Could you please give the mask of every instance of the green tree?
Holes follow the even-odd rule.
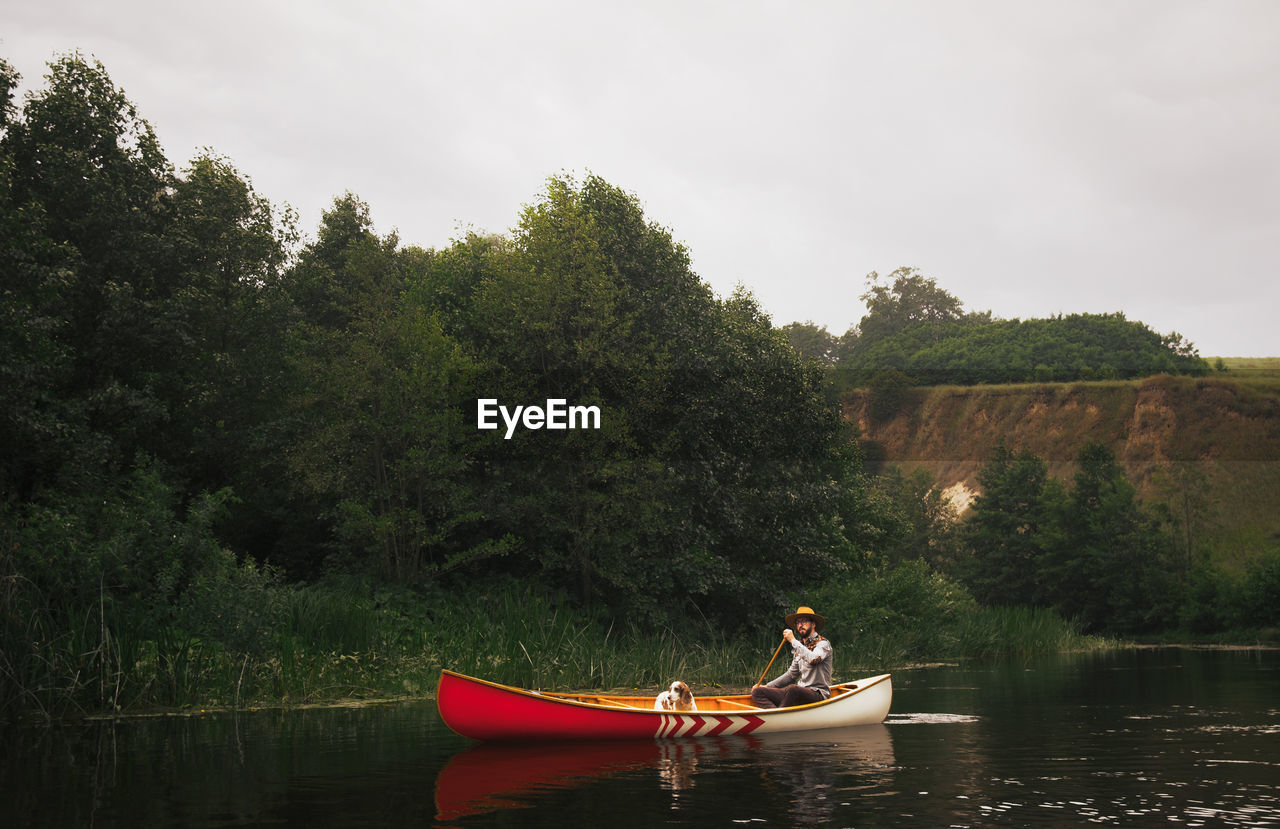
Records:
[[[60,453],[23,452],[20,488],[30,488],[32,480],[83,479],[124,469],[139,449],[157,450],[165,445],[165,424],[179,393],[174,383],[172,360],[179,337],[166,304],[175,289],[171,255],[165,240],[173,176],[153,132],[99,64],[73,54],[51,62],[46,87],[29,96],[19,119],[7,105],[1,155],[5,178],[5,224],[15,245],[5,253],[2,279],[7,313],[24,329],[16,352],[19,362],[8,370],[37,408],[24,407],[18,428],[29,433],[55,429]],[[34,377],[37,366],[50,368],[49,373]],[[8,69],[7,88],[16,76]]]
[[[1042,605],[1050,588],[1045,582],[1047,546],[1053,543],[1056,533],[1055,524],[1062,497],[1061,488],[1049,476],[1045,461],[1030,451],[1016,452],[1001,444],[977,475],[981,492],[974,500],[963,533],[969,556],[963,569],[964,580],[978,601],[988,605]]]
[[[1180,574],[1184,575],[1194,567],[1198,558],[1195,553],[1201,540],[1201,536],[1210,520],[1211,490],[1207,475],[1196,465],[1190,462],[1180,462],[1156,470],[1152,479],[1163,502],[1157,505],[1172,529],[1174,542],[1179,551],[1178,561]]]
[[[490,432],[475,469],[483,471],[491,532],[519,535],[523,546],[509,568],[540,576],[589,600],[653,621],[692,612],[739,621],[751,607],[776,603],[798,582],[846,568],[856,544],[872,534],[852,436],[823,382],[821,368],[800,358],[746,293],[718,301],[690,269],[688,255],[666,229],[647,221],[635,197],[591,175],[584,181],[555,177],[508,240],[471,236],[436,256],[423,285],[449,319],[448,331],[472,345],[485,367],[477,388],[509,405],[559,398],[602,408],[602,429],[569,433],[522,431],[509,440]]]
[[[1087,630],[1139,631],[1169,623],[1177,596],[1171,581],[1168,553],[1151,518],[1141,510],[1134,488],[1110,449],[1102,443],[1090,442],[1080,450],[1073,488],[1061,513],[1061,538],[1049,554],[1047,572],[1051,603],[1065,616],[1079,619]]]
[[[892,502],[900,516],[904,532],[885,547],[885,560],[893,567],[908,561],[923,561],[934,571],[949,571],[955,567],[957,554],[957,537],[959,517],[954,507],[937,486],[934,478],[926,469],[918,468],[907,475],[894,466],[878,477],[873,485]]]
[[[1204,374],[1208,365],[1175,335],[1163,336],[1118,314],[1085,314],[1026,320],[992,320],[989,314],[969,314],[960,319],[912,323],[879,340],[860,340],[858,348],[843,354],[840,368],[864,384],[876,371],[892,368],[905,371],[922,384],[956,384],[1038,382],[1142,377],[1160,373]]]
[[[904,373],[896,369],[889,368],[876,371],[871,377],[868,383],[868,415],[876,422],[883,423],[888,421],[898,414],[907,398],[908,391],[912,384],[912,379]]]
[[[914,326],[959,321],[964,315],[961,301],[937,285],[935,280],[925,276],[916,268],[901,267],[891,273],[882,284],[880,275],[873,271],[866,278],[868,290],[861,298],[868,310],[859,324],[859,347],[864,348]]]
[[[0,59],[0,237],[5,241],[0,247],[0,398],[5,401],[0,427],[0,501],[28,499],[73,452],[84,427],[82,412],[61,394],[71,376],[72,356],[60,337],[64,322],[58,313],[59,296],[76,255],[68,245],[55,243],[48,235],[41,206],[19,196],[14,189],[13,143],[10,132],[19,115],[11,100],[20,75]]]
[[[430,265],[429,252],[401,248],[394,234],[379,239],[369,230],[358,201],[345,196],[325,215],[318,242],[303,251],[299,266],[312,286],[323,287],[310,295],[312,320],[298,328],[295,363],[300,380],[294,405],[303,423],[289,460],[305,494],[327,501],[340,549],[354,551],[386,578],[410,583],[477,557],[504,552],[509,544],[500,538],[473,545],[466,526],[482,517],[466,477],[476,439],[473,425],[465,422],[468,402],[474,399],[475,364],[459,343],[445,333],[437,316],[410,290]]]
[[[805,358],[814,360],[823,365],[830,365],[835,363],[838,339],[829,332],[825,326],[819,327],[810,320],[803,323],[793,321],[781,329],[794,349]]]
[[[173,186],[173,222],[167,236],[179,274],[179,285],[167,307],[180,334],[174,370],[183,391],[181,405],[174,408],[172,428],[186,451],[182,462],[196,487],[215,488],[233,483],[239,488],[253,489],[262,467],[259,457],[275,448],[263,446],[254,432],[276,416],[283,400],[285,347],[289,329],[295,321],[292,301],[284,289],[284,271],[297,236],[292,211],[277,209],[226,159],[207,153],[196,158]]]

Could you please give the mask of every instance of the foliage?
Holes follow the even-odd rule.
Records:
[[[893,368],[876,371],[870,378],[868,384],[869,394],[868,413],[873,420],[882,423],[892,419],[900,410],[906,398],[907,391],[913,384],[912,378],[902,372]]]
[[[1180,609],[1179,623],[1183,629],[1195,634],[1209,634],[1237,630],[1275,629],[1280,623],[1280,550],[1274,547],[1251,560],[1242,573],[1234,573],[1202,563],[1189,573],[1186,601]]]
[[[954,568],[957,554],[959,518],[954,507],[937,486],[934,477],[921,467],[907,474],[892,466],[875,478],[874,491],[884,494],[893,505],[897,520],[892,526],[902,531],[880,543],[883,560],[892,565],[913,561],[922,561],[935,571],[948,571]]]
[[[748,294],[717,300],[689,269],[688,255],[664,229],[648,222],[634,197],[591,175],[581,184],[568,177],[551,178],[543,198],[526,208],[510,241],[470,236],[435,257],[420,289],[443,304],[452,334],[483,364],[475,393],[509,405],[559,399],[602,409],[601,429],[588,432],[521,431],[508,441],[503,434],[489,433],[477,453],[491,507],[489,529],[521,540],[520,570],[627,615],[659,623],[675,614],[698,613],[727,621],[749,615],[749,608],[774,604],[802,570],[813,576],[840,571],[854,558],[850,528],[865,526],[855,447],[824,387],[820,368],[800,359]]]
[[[868,274],[869,291],[862,296],[868,311],[857,326],[848,331],[834,348],[840,383],[849,387],[869,384],[879,371],[900,370],[922,385],[954,384],[958,385],[1088,380],[1124,379],[1164,373],[1205,375],[1210,366],[1180,334],[1159,335],[1141,323],[1126,320],[1123,313],[1058,315],[1047,319],[993,319],[990,312],[964,312],[962,302],[912,267],[897,269],[883,285],[877,273]],[[794,323],[785,330],[799,336],[807,330]]]
[[[1027,451],[1016,453],[1001,444],[978,474],[981,493],[972,504],[972,515],[964,526],[964,540],[971,553],[962,566],[965,580],[979,601],[993,606],[1040,605],[1045,603],[1049,586],[1043,583],[1046,554],[1057,544],[1054,525],[1063,496],[1042,459]]]
[[[958,321],[964,318],[963,306],[960,300],[938,286],[935,280],[925,276],[916,268],[900,267],[888,276],[884,285],[879,274],[873,271],[865,278],[869,289],[861,297],[868,311],[858,326],[857,349],[862,350],[909,329],[922,330],[937,330],[938,324]]]
[[[886,670],[915,661],[1085,649],[1099,646],[1103,642],[1082,637],[1075,628],[1049,609],[983,607],[979,605],[961,584],[931,569],[919,559],[894,566],[877,567],[857,577],[802,594],[795,600],[813,606],[828,619],[823,634],[831,638],[836,649],[836,668],[844,676],[862,669]]]
[[[912,326],[853,353],[840,362],[840,369],[863,383],[877,371],[887,368],[903,370],[924,385],[953,384],[960,385],[1137,378],[1161,373],[1201,375],[1207,373],[1208,366],[1178,334],[1160,335],[1141,323],[1127,320],[1122,313],[1061,315],[1045,319],[1014,320],[964,319]]]
[[[1110,448],[1092,441],[1080,451],[1073,486],[1065,492],[1048,476],[1044,461],[1030,452],[1015,453],[1000,446],[978,476],[984,493],[976,499],[965,532],[970,557],[961,570],[967,582],[984,603],[1050,606],[1067,618],[1076,620],[1085,631],[1137,632],[1157,629],[1172,622],[1180,599],[1172,544],[1151,512],[1144,508]]]
[[[300,430],[287,458],[301,491],[333,505],[329,513],[339,545],[392,581],[410,582],[464,560],[507,552],[512,544],[501,537],[471,544],[466,528],[483,517],[474,489],[464,478],[477,444],[474,428],[464,422],[465,404],[474,399],[473,380],[477,365],[458,342],[444,332],[438,313],[423,305],[409,287],[421,279],[431,257],[417,250],[400,250],[395,235],[380,239],[371,234],[363,205],[346,196],[325,214],[319,242],[303,250],[298,266],[308,286],[319,285],[328,298],[315,291],[306,295],[312,317],[295,328],[293,343],[294,392],[291,402]]]
[[[803,323],[793,322],[781,327],[791,345],[801,356],[824,365],[831,365],[835,363],[839,339],[830,333],[825,326],[819,327],[810,320]]]
[[[1,709],[14,706],[55,714],[67,709],[96,710],[153,701],[170,702],[181,696],[173,672],[187,669],[192,648],[214,636],[230,647],[260,649],[267,632],[275,623],[270,597],[274,576],[251,563],[237,564],[215,541],[210,530],[230,496],[226,491],[201,497],[180,512],[172,489],[163,482],[163,469],[155,464],[139,464],[108,496],[64,497],[43,505],[6,506],[3,511],[4,543],[1,641],[3,645]],[[135,669],[140,662],[153,664],[153,676]]]
[[[669,231],[647,219],[636,197],[594,176],[551,178],[508,236],[468,236],[437,252],[402,245],[396,234],[375,234],[369,207],[349,193],[339,197],[301,248],[291,209],[275,206],[227,159],[207,150],[175,172],[147,123],[98,63],[74,54],[53,61],[46,85],[15,107],[16,72],[0,65],[0,232],[0,391],[11,404],[0,422],[0,501],[12,553],[5,556],[6,706],[52,710],[179,702],[214,681],[235,687],[230,699],[329,680],[337,687],[359,675],[348,654],[328,660],[303,629],[301,608],[341,604],[295,584],[342,575],[433,596],[510,576],[567,597],[564,611],[653,631],[694,616],[739,628],[804,583],[855,570],[894,519],[867,489],[856,444],[818,365],[797,355],[749,293],[716,298]],[[513,407],[560,399],[601,410],[599,429],[481,431],[472,419],[482,396]]]

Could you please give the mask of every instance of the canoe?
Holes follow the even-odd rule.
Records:
[[[444,724],[462,736],[478,740],[518,740],[655,739],[805,731],[880,723],[887,717],[892,698],[891,674],[884,674],[832,686],[829,700],[782,709],[760,709],[752,706],[749,695],[696,696],[697,712],[674,712],[653,710],[653,696],[619,696],[542,692],[512,687],[443,670],[437,694],[437,706]]]

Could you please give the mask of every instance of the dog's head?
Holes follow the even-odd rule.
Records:
[[[679,707],[687,709],[692,703],[693,699],[692,693],[688,685],[682,681],[676,680],[671,683],[670,690],[672,697],[676,700]]]

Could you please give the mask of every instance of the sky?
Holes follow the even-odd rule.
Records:
[[[1120,311],[1162,333],[1179,332],[1206,356],[1280,356],[1280,4],[1271,0],[1045,0],[634,2],[227,2],[203,4],[0,0],[0,54],[23,75],[23,90],[42,87],[47,60],[74,49],[98,59],[154,129],[178,170],[205,147],[229,158],[263,196],[293,206],[309,234],[334,198],[350,190],[369,204],[378,233],[396,229],[404,243],[440,248],[470,231],[507,233],[553,175],[594,173],[635,195],[647,214],[689,249],[695,271],[722,297],[742,286],[754,294],[776,325],[809,320],[839,335],[862,318],[868,273],[914,266],[972,309],[1011,319]]]

